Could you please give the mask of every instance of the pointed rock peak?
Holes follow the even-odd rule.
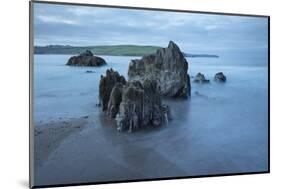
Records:
[[[171,49],[178,49],[179,51],[179,47],[172,41],[170,41],[168,45],[168,48]]]

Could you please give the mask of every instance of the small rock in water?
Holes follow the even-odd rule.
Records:
[[[66,65],[71,66],[86,66],[95,67],[99,66],[106,65],[106,61],[102,58],[97,56],[94,56],[92,52],[90,50],[86,50],[86,51],[77,56],[72,56],[68,61],[66,64]]]
[[[205,78],[204,74],[202,74],[199,72],[195,77],[194,82],[202,84],[204,83],[208,83],[211,81],[206,79]]]
[[[226,76],[221,72],[219,72],[215,74],[214,79],[215,81],[220,82],[225,82],[226,80]]]
[[[94,71],[88,70],[84,73],[94,73]]]

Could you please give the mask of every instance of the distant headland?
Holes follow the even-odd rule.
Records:
[[[162,47],[158,46],[152,46],[130,45],[116,45],[94,46],[81,46],[59,45],[48,45],[46,46],[35,46],[34,49],[34,53],[37,54],[80,54],[86,50],[90,50],[91,51],[96,55],[102,55],[121,56],[142,56],[150,54],[155,52]],[[206,54],[197,54],[183,53],[185,57],[189,57],[194,58],[199,57],[214,58],[218,58],[219,56],[218,55]]]

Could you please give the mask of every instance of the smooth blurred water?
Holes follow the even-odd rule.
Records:
[[[41,121],[47,121],[51,119],[57,119],[60,117],[79,117],[94,111],[98,111],[95,105],[98,101],[98,87],[100,76],[105,73],[106,69],[111,67],[116,70],[121,74],[127,77],[128,64],[130,60],[139,57],[102,56],[107,61],[108,65],[101,67],[76,67],[64,66],[71,55],[35,55],[34,66],[34,117],[36,122]],[[224,84],[218,84],[214,82],[204,85],[196,84],[192,83],[192,92],[197,91],[201,94],[209,97],[208,102],[219,103],[237,103],[247,109],[256,106],[260,104],[261,107],[255,111],[261,111],[260,109],[267,111],[267,68],[264,63],[263,66],[245,65],[228,65],[228,60],[221,58],[188,58],[190,76],[194,76],[199,72],[203,73],[207,79],[212,80],[215,73],[222,71],[227,77],[227,82]],[[206,99],[196,97],[192,99],[191,104],[198,102],[204,103]],[[89,70],[95,73],[85,73]]]
[[[99,146],[104,146],[104,155],[114,151],[114,161],[110,160],[102,162],[91,161],[83,167],[84,175],[79,174],[69,175],[69,171],[62,169],[60,176],[66,176],[70,179],[76,178],[78,182],[88,177],[90,181],[99,181],[98,176],[94,175],[88,164],[99,167],[104,171],[113,172],[110,168],[104,170],[104,165],[110,165],[117,162],[128,167],[128,169],[146,173],[143,178],[150,178],[170,176],[184,176],[264,171],[268,170],[268,70],[266,62],[257,65],[252,63],[236,65],[234,60],[229,60],[225,57],[215,58],[188,58],[190,76],[194,76],[199,72],[203,73],[207,79],[210,79],[210,84],[203,84],[191,83],[192,93],[190,100],[176,100],[164,99],[163,103],[168,104],[171,108],[173,119],[167,127],[163,127],[155,132],[145,131],[127,135],[117,134],[115,129],[105,129],[107,125],[114,124],[113,121],[102,122],[100,108],[95,105],[98,101],[98,88],[100,75],[105,73],[106,69],[111,67],[126,77],[129,62],[133,57],[102,56],[108,62],[107,66],[96,68],[74,67],[64,66],[71,55],[35,55],[34,72],[34,113],[35,123],[42,122],[47,122],[61,118],[73,118],[88,115],[96,116],[95,125],[96,130],[84,131],[85,135],[90,135],[88,145],[84,144],[84,149],[78,142],[79,138],[70,139],[58,150],[64,158],[62,162],[58,159],[46,165],[42,174],[42,179],[46,178],[51,169],[63,163],[69,163],[68,167],[79,172],[82,163],[86,157],[67,154],[66,149],[72,149],[74,145],[83,153],[92,154],[93,158],[98,157],[97,152],[89,149],[95,147],[94,139]],[[227,83],[217,83],[212,80],[216,72],[223,72],[227,78]],[[130,176],[120,170],[117,175],[124,179],[136,178],[134,174]],[[81,163],[77,166],[73,165],[73,159],[79,158]],[[54,173],[54,178],[50,176],[51,180],[57,178],[57,183],[61,182],[60,177]],[[135,156],[148,160],[140,164]],[[112,180],[114,175],[110,175],[104,180]],[[168,165],[170,171],[159,171],[166,169]],[[95,73],[85,73],[88,69]],[[150,156],[144,156],[148,153],[155,154]],[[200,95],[196,95],[196,90]]]
[[[127,71],[128,63],[131,57],[104,56],[104,57],[108,64],[102,67],[71,67],[65,65],[68,59],[71,55],[35,55],[34,64],[34,114],[35,122],[41,121],[46,122],[51,120],[55,120],[59,118],[80,117],[90,112],[97,111],[95,104],[98,103],[98,89],[100,77],[107,69],[111,67],[118,71],[122,75],[127,76]],[[86,71],[92,71],[95,73],[86,73]]]

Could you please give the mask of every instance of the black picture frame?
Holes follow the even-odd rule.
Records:
[[[169,9],[155,8],[139,7],[108,5],[96,4],[76,3],[49,1],[31,0],[33,1],[29,1],[29,187],[32,188],[62,187],[71,186],[94,185],[101,184],[124,183],[134,182],[151,181],[171,180],[180,179],[199,178],[210,177],[233,176],[246,175],[259,174],[263,174],[270,173],[270,15],[248,14],[235,13],[217,12],[211,12],[201,11],[187,10]],[[33,57],[34,53],[33,34],[33,3],[61,5],[70,5],[90,7],[115,8],[123,9],[142,10],[161,11],[172,12],[191,13],[195,13],[217,15],[245,16],[248,17],[256,17],[267,18],[268,22],[268,87],[267,85],[268,93],[268,163],[268,170],[259,172],[232,173],[221,174],[201,175],[192,176],[174,177],[157,178],[149,179],[145,179],[123,180],[119,181],[99,182],[75,183],[64,184],[48,185],[34,185],[33,179],[34,179],[33,171],[34,167],[33,163],[34,161],[34,142],[33,133],[34,129],[33,122],[33,75]]]

